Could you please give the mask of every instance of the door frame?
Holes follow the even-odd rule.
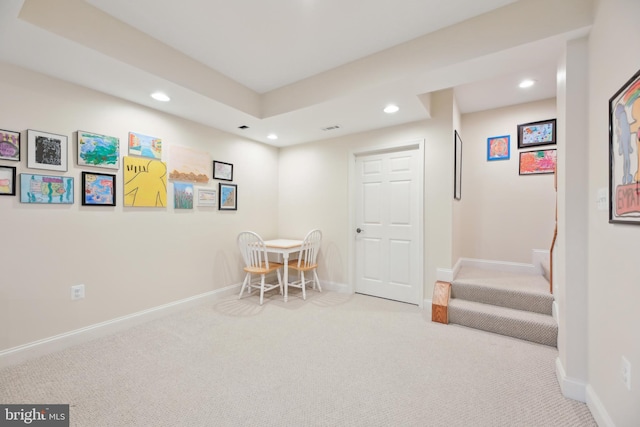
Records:
[[[425,163],[424,154],[424,139],[416,139],[400,143],[393,143],[382,145],[365,146],[350,150],[348,162],[349,166],[348,175],[349,180],[348,189],[348,236],[348,272],[349,290],[351,294],[355,293],[356,273],[355,263],[356,259],[355,230],[357,226],[355,222],[356,214],[356,205],[355,201],[356,187],[356,158],[359,156],[415,150],[418,152],[418,187],[417,191],[419,196],[417,225],[418,235],[416,240],[418,244],[418,255],[422,263],[422,267],[418,269],[419,290],[416,303],[422,309],[424,305],[424,190],[424,167]]]

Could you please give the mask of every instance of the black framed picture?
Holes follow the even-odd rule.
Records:
[[[12,196],[16,194],[16,168],[9,166],[0,166],[0,195],[7,195]]]
[[[522,149],[539,146],[556,144],[556,119],[551,119],[540,121],[527,123],[518,125],[518,148]]]
[[[237,210],[237,185],[231,184],[219,183],[219,197],[218,210]]]
[[[233,164],[217,161],[213,161],[213,179],[229,181],[233,181]]]
[[[82,192],[81,197],[82,205],[89,206],[116,206],[116,175],[88,172],[82,172]]]
[[[640,69],[609,99],[609,223],[640,224],[640,116],[638,112],[640,108]]]
[[[20,161],[20,133],[15,131],[5,130],[0,129],[0,159],[7,160],[16,161]]]
[[[460,136],[456,130],[454,130],[454,199],[461,200],[461,191],[462,169],[462,140]]]

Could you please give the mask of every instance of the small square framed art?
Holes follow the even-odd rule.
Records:
[[[68,137],[64,135],[60,135],[33,130],[27,130],[27,168],[50,170],[65,172],[67,171],[68,154]]]

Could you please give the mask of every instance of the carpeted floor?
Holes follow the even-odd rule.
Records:
[[[585,404],[562,397],[555,375],[557,349],[458,326],[432,323],[418,307],[368,296],[309,291],[306,302],[297,297],[294,289],[288,303],[272,292],[261,307],[254,296],[240,300],[231,297],[157,320],[18,365],[0,370],[0,403],[70,403],[72,426],[413,426],[596,426]]]

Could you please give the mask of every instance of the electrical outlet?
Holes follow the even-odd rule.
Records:
[[[75,300],[82,299],[85,297],[85,286],[84,284],[81,284],[77,285],[71,286],[71,300]]]
[[[621,371],[623,383],[624,383],[628,390],[631,390],[631,366],[629,361],[623,356],[622,355]]]

